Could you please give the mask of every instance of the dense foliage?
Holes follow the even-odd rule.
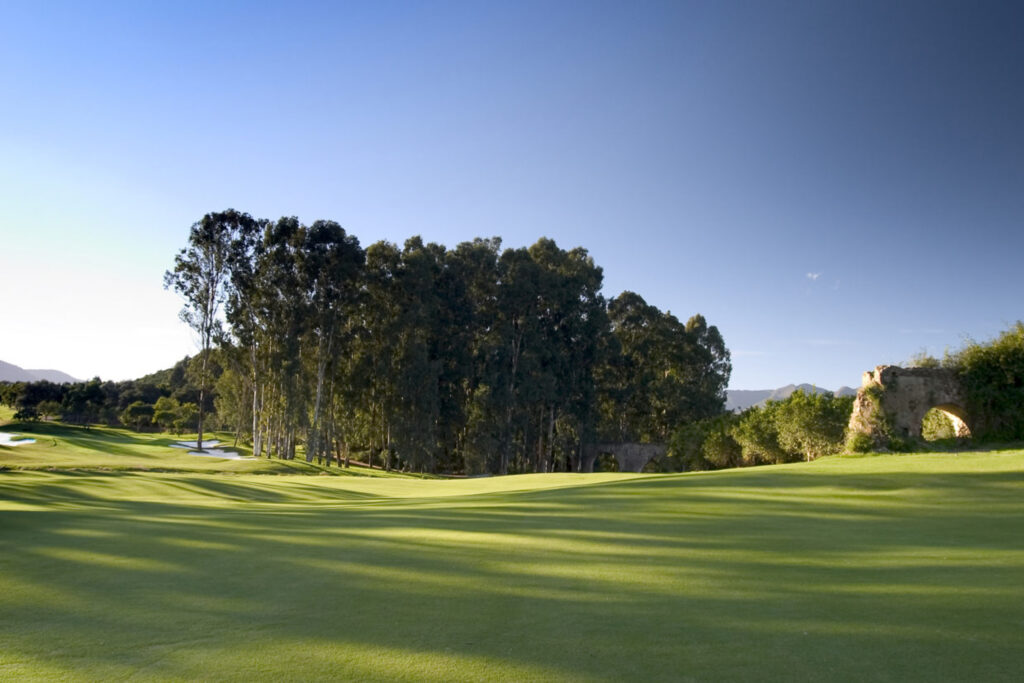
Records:
[[[808,393],[798,390],[784,400],[767,402],[738,414],[728,414],[681,426],[673,436],[671,444],[672,459],[680,470],[698,470],[810,460],[840,452],[843,448],[845,433],[853,405],[853,397],[835,397],[829,393]]]
[[[222,421],[233,423],[252,441],[255,454],[292,458],[301,443],[307,459],[343,461],[353,453],[384,465],[423,471],[506,472],[571,470],[582,443],[602,435],[625,439],[664,439],[681,422],[721,412],[731,366],[721,334],[697,315],[685,325],[628,292],[609,302],[601,295],[602,271],[582,247],[566,251],[547,238],[528,248],[502,249],[500,239],[477,239],[450,249],[413,237],[402,246],[380,241],[365,250],[336,223],[321,220],[308,227],[291,217],[267,222],[230,211],[205,217],[199,225],[220,224],[229,255],[224,281],[227,325],[219,342],[226,363],[216,391]]]
[[[988,342],[968,341],[960,350],[946,353],[941,360],[923,353],[915,355],[908,363],[913,367],[943,367],[955,371],[965,390],[967,403],[964,407],[969,418],[972,438],[993,441],[1011,441],[1024,439],[1024,372],[1024,323],[1019,322]],[[927,440],[950,439],[952,428],[941,416],[929,413],[923,425],[923,437]]]
[[[354,453],[385,466],[421,470],[507,473],[572,469],[582,443],[600,436],[641,440],[665,439],[678,424],[721,412],[731,366],[722,336],[699,315],[683,324],[628,292],[608,302],[601,294],[602,271],[582,247],[566,251],[547,238],[528,248],[502,250],[500,239],[477,239],[450,249],[413,237],[402,246],[380,241],[365,249],[337,223],[320,220],[307,227],[294,218],[266,221],[229,211],[205,216],[191,231],[189,247],[179,254],[166,282],[185,296],[184,318],[219,343],[223,371],[215,385],[218,418],[252,440],[254,454],[292,458],[301,444],[308,460],[345,462]],[[224,302],[224,319],[206,320]]]
[[[629,291],[607,301],[601,293],[603,273],[584,248],[565,250],[546,238],[527,248],[502,249],[500,239],[476,239],[451,249],[413,237],[400,246],[382,240],[363,250],[357,239],[331,220],[304,225],[292,216],[269,222],[233,210],[209,214],[191,228],[188,246],[179,253],[164,282],[184,298],[183,318],[201,339],[201,352],[171,369],[128,383],[92,382],[62,386],[39,383],[7,385],[0,398],[18,409],[20,418],[59,417],[68,421],[120,423],[138,429],[203,430],[205,425],[230,429],[252,444],[255,455],[293,459],[300,448],[308,460],[346,462],[354,456],[388,468],[473,473],[573,470],[583,444],[598,440],[666,442],[679,426],[721,414],[732,363],[720,331],[697,314],[684,323]]]
[[[179,433],[196,430],[199,392],[193,379],[199,371],[201,360],[196,357],[183,359],[172,368],[135,380],[119,382],[102,381],[98,378],[78,383],[58,384],[47,381],[0,383],[0,402],[16,410],[15,419],[27,421],[42,419],[59,419],[72,424],[88,425],[96,423],[111,425],[122,424],[138,430],[162,429]],[[211,352],[208,368],[214,376],[221,373],[217,350]]]
[[[988,343],[970,342],[957,352],[948,356],[943,362],[956,370],[967,392],[967,412],[971,417],[972,434],[976,438],[1004,441],[1024,439],[1024,369],[1024,324],[1019,322]]]
[[[928,442],[951,440],[956,438],[955,428],[953,423],[949,416],[943,411],[936,408],[931,408],[925,415],[922,421],[922,438]]]

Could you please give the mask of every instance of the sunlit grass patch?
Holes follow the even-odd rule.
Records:
[[[123,470],[152,471],[284,474],[339,474],[368,477],[400,477],[405,475],[358,468],[325,467],[300,460],[258,459],[233,460],[192,455],[186,448],[175,447],[182,442],[195,442],[196,434],[141,433],[126,429],[95,425],[88,427],[41,421],[5,424],[1,429],[6,433],[12,432],[34,438],[36,443],[0,448],[0,468],[34,470],[118,471]],[[232,434],[212,432],[205,435],[204,444],[214,440],[221,441],[217,447],[242,456],[251,456],[251,448],[243,443],[235,443]]]
[[[828,458],[814,463],[686,475],[568,474],[445,480],[176,472],[0,471],[0,677],[9,678],[464,680],[1019,680],[1024,609],[1024,453]]]

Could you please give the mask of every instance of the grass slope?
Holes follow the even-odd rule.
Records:
[[[326,468],[306,463],[302,460],[285,461],[264,459],[236,460],[189,455],[186,449],[176,448],[171,445],[186,440],[196,441],[196,434],[182,435],[140,433],[125,429],[95,426],[88,429],[59,423],[33,422],[5,424],[0,430],[37,439],[35,443],[15,446],[0,446],[0,468],[16,469],[139,470],[222,473],[317,474],[325,471],[334,474],[373,476],[395,476],[375,470]],[[245,446],[231,447],[233,436],[229,434],[207,433],[203,444],[218,438],[223,444],[217,447],[244,455],[251,455],[251,449]]]
[[[455,481],[181,473],[4,471],[0,482],[0,679],[467,680],[1020,680],[1024,663],[1024,452],[832,458],[813,463],[689,475],[536,475]]]

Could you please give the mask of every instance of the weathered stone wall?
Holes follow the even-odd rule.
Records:
[[[667,451],[667,446],[662,444],[624,442],[626,443],[611,443],[589,444],[584,446],[582,451],[579,472],[593,472],[594,465],[599,455],[603,453],[614,455],[618,463],[620,472],[641,472],[646,464],[655,458],[664,456]]]
[[[865,372],[862,377],[862,385],[856,397],[849,425],[850,433],[858,432],[871,436],[878,445],[886,446],[890,436],[920,440],[923,416],[932,408],[943,410],[952,419],[957,436],[970,436],[969,421],[965,411],[965,392],[955,373],[944,368],[903,368],[896,366],[878,366],[872,371]]]

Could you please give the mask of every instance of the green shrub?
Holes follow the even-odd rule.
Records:
[[[866,453],[875,450],[875,444],[873,439],[867,434],[860,432],[854,432],[849,437],[846,443],[846,447],[848,451],[858,453]]]
[[[796,391],[784,401],[768,401],[764,406],[756,406],[739,415],[728,414],[686,425],[675,432],[670,445],[670,457],[681,470],[714,469],[746,465],[775,464],[816,458],[842,451],[853,402],[853,397],[834,397],[829,393],[812,394]]]
[[[748,465],[765,464],[776,464],[798,460],[799,456],[786,451],[779,443],[779,434],[776,418],[781,402],[770,401],[762,406],[755,406],[745,411],[732,431],[732,435],[741,447],[743,463]]]
[[[776,420],[780,446],[791,453],[801,454],[808,461],[841,451],[853,404],[853,397],[835,397],[826,393],[807,394],[798,390],[779,405]]]
[[[742,464],[742,450],[740,446],[726,429],[713,429],[708,434],[702,446],[702,456],[716,468],[736,467]]]
[[[907,453],[915,451],[917,445],[913,439],[906,438],[895,436],[889,436],[888,443],[889,451]]]
[[[674,432],[670,441],[667,460],[673,468],[679,471],[696,471],[737,466],[742,463],[742,449],[732,436],[732,429],[739,417],[731,413],[725,413],[719,416],[683,425]]]
[[[958,374],[967,394],[967,409],[972,418],[972,431],[975,437],[1004,441],[1024,439],[1024,348],[1024,324],[1018,323],[988,343],[971,342],[951,357],[951,364]]]

